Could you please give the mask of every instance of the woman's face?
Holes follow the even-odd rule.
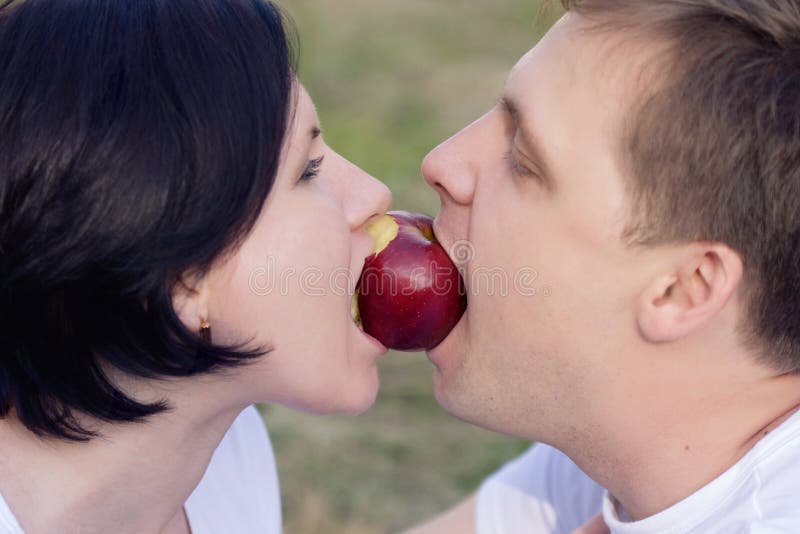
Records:
[[[221,344],[251,340],[253,345],[266,347],[272,351],[255,362],[235,371],[241,394],[251,397],[246,402],[274,402],[312,413],[361,413],[373,403],[379,386],[376,359],[386,351],[379,343],[364,335],[355,325],[350,314],[352,295],[366,257],[373,251],[373,242],[363,229],[369,219],[390,209],[391,194],[387,187],[327,147],[320,133],[316,111],[304,87],[298,86],[297,99],[275,184],[251,233],[236,252],[216,266],[208,276],[206,308],[214,343]]]

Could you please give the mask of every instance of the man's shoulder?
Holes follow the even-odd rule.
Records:
[[[768,519],[790,516],[800,520],[800,508],[796,506],[798,492],[800,492],[800,411],[785,422],[775,431],[753,447],[731,470],[736,476],[732,477],[739,499],[751,501],[758,512],[758,517]]]
[[[533,489],[546,493],[551,493],[561,487],[585,486],[595,488],[600,487],[580,469],[568,456],[556,448],[540,443],[532,446],[520,456],[506,464],[486,481],[495,482],[529,492]]]
[[[478,534],[529,532],[570,532],[579,527],[602,510],[602,503],[605,490],[590,478],[567,456],[559,450],[544,444],[536,444],[525,453],[502,467],[484,482],[478,492],[476,504],[476,524]]]
[[[758,504],[758,508],[765,519],[778,521],[791,518],[794,522],[794,528],[800,530],[800,509],[797,505],[797,496],[800,492],[800,417],[794,417],[792,432],[786,434],[782,442],[777,444],[764,454],[758,455],[753,464],[752,478],[753,498]]]

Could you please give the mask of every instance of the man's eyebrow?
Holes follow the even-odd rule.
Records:
[[[538,165],[537,174],[548,188],[552,190],[554,186],[553,180],[551,176],[551,168],[545,158],[537,137],[528,127],[521,112],[519,107],[513,99],[507,95],[503,95],[500,99],[499,103],[511,117],[515,124],[516,128],[521,134],[522,145],[529,150],[529,157],[533,159],[532,163]]]
[[[516,124],[518,128],[521,126],[521,115],[519,109],[514,100],[512,100],[509,96],[505,95],[500,98],[500,103],[511,116],[513,120]]]

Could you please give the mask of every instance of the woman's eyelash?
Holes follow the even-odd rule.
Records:
[[[309,161],[300,178],[300,181],[309,181],[317,177],[322,164],[324,159],[324,155],[320,157]]]

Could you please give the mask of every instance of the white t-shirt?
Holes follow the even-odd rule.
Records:
[[[281,510],[277,472],[273,453],[267,432],[262,420],[256,409],[251,406],[244,410],[236,419],[216,450],[203,477],[184,505],[193,534],[217,534],[224,533],[251,534],[281,534]],[[24,533],[5,501],[0,494],[0,534],[20,534]]]
[[[601,512],[612,534],[755,534],[800,533],[800,412],[797,412],[760,441],[738,462],[711,482],[675,505],[643,520],[631,522],[616,511],[619,506],[610,494],[586,475],[564,453],[545,445],[536,445],[489,477],[482,485],[477,495],[476,522],[478,534],[509,534],[570,533]]]

